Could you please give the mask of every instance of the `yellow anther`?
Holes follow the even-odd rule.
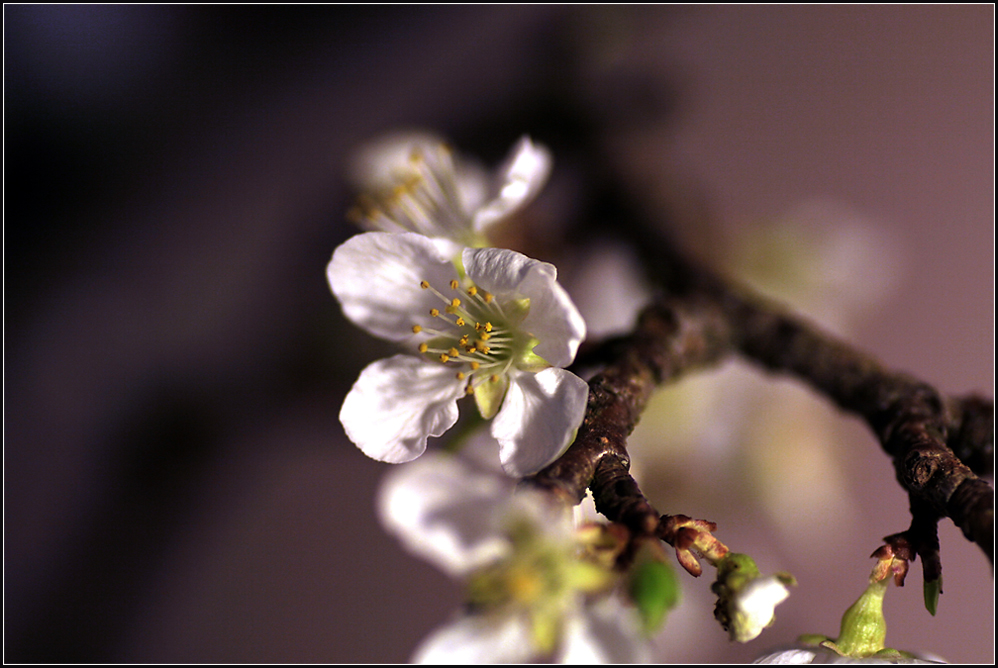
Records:
[[[489,378],[489,382],[495,383],[499,381],[499,376],[495,374],[492,374]]]
[[[465,373],[460,371],[455,374],[456,379],[463,380],[465,377]]]
[[[417,324],[412,326],[412,332],[415,333],[419,333],[423,330],[421,326]]]
[[[453,278],[450,282],[450,285],[451,289],[455,290],[458,288],[459,284],[457,280]]]
[[[457,307],[461,304],[461,300],[457,298],[453,298],[451,302],[451,306],[453,307]]]
[[[466,324],[463,318],[459,317],[458,318],[455,323],[458,327],[463,326]]]
[[[469,395],[473,394],[474,390],[470,383],[465,389],[465,393]]]
[[[419,352],[422,353],[426,353],[428,350],[428,344],[426,343],[421,343],[418,347]]]
[[[485,292],[484,291],[483,296],[483,297],[486,303],[491,303],[494,297],[491,293]]]
[[[420,282],[420,287],[423,289],[427,289],[430,287],[428,282],[424,280]]]
[[[475,330],[477,331],[481,331],[482,327],[482,326],[480,323],[476,322],[475,326]]]
[[[439,358],[440,362],[445,363],[449,361],[451,357],[446,354],[440,354]]]
[[[429,312],[429,314],[433,317],[438,317],[440,314],[439,310],[435,308],[431,308]]]
[[[460,353],[459,352],[456,347],[451,347],[448,352],[449,357],[458,357]]]
[[[470,296],[475,296],[477,293],[477,288],[476,286],[472,286],[467,290],[467,294]]]
[[[466,347],[466,351],[470,354],[473,354],[477,352],[477,348],[473,345]]]
[[[479,349],[482,353],[487,354],[490,352],[490,347],[486,345],[482,344],[484,345],[480,345]]]
[[[474,371],[479,369],[480,367],[480,363],[476,361],[474,361],[470,363],[470,368]]]
[[[479,334],[481,342],[482,341],[486,341],[491,338],[490,334],[483,332]]]
[[[492,322],[488,322],[485,324],[485,328],[486,332],[491,332],[493,328]]]
[[[468,335],[463,335],[459,341],[460,346],[466,346],[468,343],[469,338]]]

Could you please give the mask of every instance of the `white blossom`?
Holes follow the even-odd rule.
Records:
[[[460,248],[451,241],[407,233],[370,232],[353,237],[336,249],[327,269],[329,283],[347,318],[376,336],[401,344],[409,351],[367,365],[346,398],[339,416],[348,436],[368,456],[391,463],[409,462],[424,452],[428,437],[442,435],[458,418],[457,399],[472,394],[483,417],[492,420],[491,433],[499,443],[502,466],[511,476],[525,476],[552,462],[571,443],[584,414],[588,390],[586,382],[566,370],[585,335],[585,322],[558,281],[555,267],[509,250],[489,248]]]
[[[488,228],[516,212],[533,199],[547,181],[552,161],[547,149],[534,143],[526,136],[521,138],[495,174],[490,174],[475,163],[458,156],[440,139],[426,133],[403,133],[382,138],[363,149],[354,160],[353,179],[361,191],[358,204],[349,214],[352,219],[366,229],[393,232],[413,232],[436,238],[447,238],[468,246],[488,246],[485,235]]]
[[[378,508],[382,523],[409,550],[466,583],[469,603],[419,644],[411,660],[418,663],[467,664],[525,662],[549,657],[564,663],[610,663],[647,661],[648,644],[640,635],[634,609],[628,609],[611,591],[615,577],[597,565],[580,560],[570,510],[535,492],[515,491],[512,480],[462,452],[458,454],[434,453],[390,472],[380,490]],[[478,449],[491,439],[481,437],[467,447]]]

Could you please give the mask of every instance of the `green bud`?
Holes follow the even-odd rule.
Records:
[[[844,655],[855,657],[867,657],[885,648],[886,630],[886,621],[883,614],[883,601],[890,578],[871,583],[855,603],[847,609],[842,618],[839,637],[836,642],[838,650]]]

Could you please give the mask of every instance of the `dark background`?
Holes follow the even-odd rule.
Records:
[[[715,243],[808,198],[834,198],[870,215],[905,256],[898,291],[851,334],[860,346],[950,392],[994,392],[994,105],[993,7],[728,8],[4,6],[5,26],[5,660],[12,661],[252,662],[257,661],[398,662],[455,608],[461,592],[441,574],[404,554],[378,526],[371,507],[384,465],[368,460],[346,440],[336,417],[343,397],[361,367],[387,351],[344,321],[325,284],[324,267],[334,246],[354,232],[342,218],[352,196],[342,176],[346,158],[365,138],[399,127],[429,127],[494,163],[523,131],[555,148],[556,180],[580,160],[571,150],[580,108],[598,126],[611,163],[649,202],[672,206],[681,236],[707,257]],[[865,559],[881,536],[906,528],[905,502],[876,446],[858,436],[850,466],[865,524],[821,561],[794,557],[794,545],[780,546],[781,561],[802,583],[765,636],[747,647],[729,645],[703,605],[672,620],[656,646],[663,661],[745,661],[803,631],[831,633],[872,563]],[[987,560],[946,521],[941,532],[945,592],[934,620],[920,608],[919,565],[905,591],[888,596],[889,644],[962,661],[993,662],[993,579]],[[710,233],[694,223],[709,209]],[[841,586],[840,572],[860,573]]]

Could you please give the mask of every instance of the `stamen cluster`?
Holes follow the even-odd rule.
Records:
[[[449,284],[450,291],[461,296],[448,297],[425,280],[420,282],[420,288],[436,295],[444,305],[443,309],[431,308],[428,315],[439,320],[440,328],[432,328],[417,324],[412,326],[413,333],[429,335],[433,338],[418,344],[418,351],[432,360],[457,367],[455,377],[459,380],[469,379],[464,391],[471,395],[482,382],[497,383],[511,368],[522,339],[530,337],[517,336],[515,326],[526,314],[530,299],[520,300],[515,313],[507,313],[491,293],[481,290],[467,279],[463,283],[454,278]]]

